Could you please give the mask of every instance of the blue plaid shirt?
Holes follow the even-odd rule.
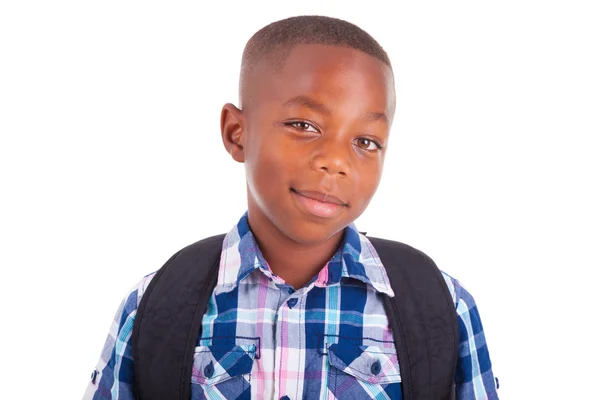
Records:
[[[192,399],[402,399],[402,379],[393,338],[383,303],[383,296],[394,296],[386,272],[369,240],[351,225],[346,229],[343,242],[329,263],[303,288],[296,290],[273,273],[259,250],[245,215],[224,239],[218,279],[202,322],[202,337],[198,338],[190,380]],[[456,307],[459,330],[459,358],[455,374],[457,399],[498,399],[496,385],[480,318],[474,300],[458,281],[443,273]],[[143,294],[154,274],[150,274],[142,279],[124,299],[117,313],[84,399],[111,399],[132,400],[133,370],[131,337],[136,311]]]

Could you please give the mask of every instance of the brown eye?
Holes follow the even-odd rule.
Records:
[[[306,132],[318,132],[318,130],[312,125],[306,122],[302,121],[294,121],[296,122],[291,122],[286,125],[288,125]]]
[[[373,140],[366,138],[359,138],[357,139],[356,140],[356,145],[362,149],[366,150],[371,151],[377,150],[382,148],[382,146]]]

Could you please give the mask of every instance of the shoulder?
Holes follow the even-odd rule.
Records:
[[[118,331],[112,332],[112,336],[116,338],[121,330],[132,324],[135,319],[142,298],[149,284],[156,274],[156,271],[145,276],[141,279],[133,286],[131,287],[122,300],[114,319],[113,326]]]
[[[145,276],[132,288],[130,293],[135,296],[136,308],[138,308],[144,294],[153,278],[155,277],[158,271],[155,271]]]
[[[441,271],[443,277],[447,285],[452,297],[455,307],[457,311],[457,314],[461,315],[469,313],[477,309],[477,307],[474,298],[459,280],[451,276],[445,272]]]
[[[449,290],[453,300],[453,301],[456,307],[457,303],[457,299],[459,298],[462,286],[460,282],[456,279],[441,269],[440,271]]]
[[[152,280],[155,276],[158,271],[155,271],[143,277],[134,285],[130,288],[123,299],[121,304],[119,313],[120,315],[127,314],[135,313],[139,306],[143,296],[149,285]]]
[[[379,252],[385,251],[394,254],[396,259],[400,258],[406,261],[406,265],[421,266],[423,261],[435,270],[440,272],[450,293],[455,304],[456,305],[462,291],[462,286],[460,282],[439,268],[432,258],[425,252],[408,244],[402,242],[374,237],[366,237],[369,241],[377,250],[378,256],[382,257]],[[389,265],[386,265],[386,269],[394,266],[394,262]]]
[[[177,258],[185,258],[196,257],[200,251],[201,255],[208,249],[220,252],[223,239],[225,235],[217,235],[215,236],[200,240],[187,246],[182,248],[171,256],[171,258],[164,264],[162,268],[146,275],[135,284],[129,291],[123,302],[123,308],[132,311],[138,308],[144,295],[150,284],[164,268]]]

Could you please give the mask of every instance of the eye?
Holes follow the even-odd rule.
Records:
[[[302,121],[295,121],[291,122],[287,122],[286,124],[287,126],[291,126],[297,129],[307,132],[318,132],[318,131],[314,126],[309,123]]]
[[[365,138],[359,138],[355,140],[355,145],[362,149],[370,151],[374,151],[377,150],[382,149],[382,145],[371,139]]]

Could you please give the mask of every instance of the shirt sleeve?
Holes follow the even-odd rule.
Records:
[[[138,284],[131,289],[120,305],[113,321],[103,348],[100,359],[91,375],[83,400],[135,400],[133,392],[133,362],[131,338],[137,309],[144,291],[154,274],[150,274],[142,279]]]
[[[497,380],[493,374],[490,358],[479,313],[473,297],[457,280],[452,279],[454,290],[453,296],[455,300],[458,322],[459,341],[458,346],[458,361],[455,373],[456,395],[457,400],[489,400],[498,399]]]

